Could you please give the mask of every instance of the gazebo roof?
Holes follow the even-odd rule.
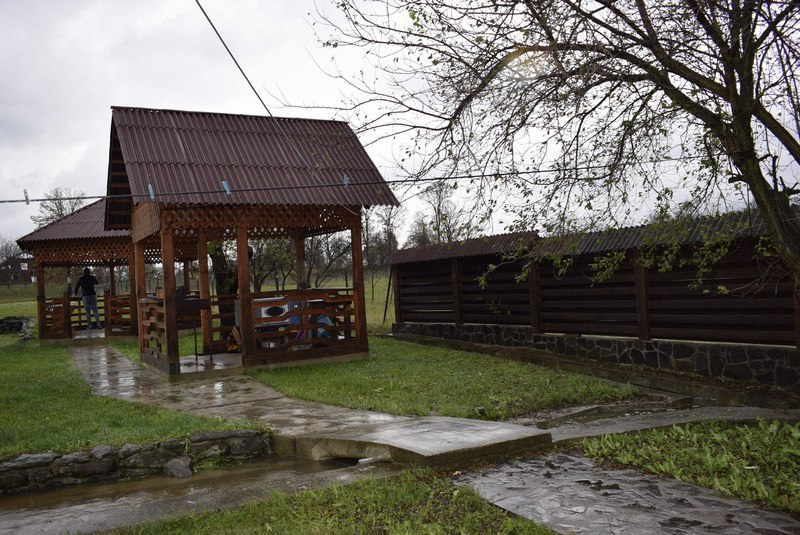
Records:
[[[18,239],[17,242],[21,249],[28,250],[43,242],[75,240],[92,240],[110,238],[130,238],[130,230],[105,230],[104,225],[104,219],[106,207],[106,199],[101,199],[86,205],[56,221],[50,223]]]
[[[399,204],[389,187],[347,123],[339,121],[282,118],[212,113],[120,107],[113,107],[108,185],[109,202],[106,221],[106,228],[130,228],[131,206],[152,200],[165,204],[190,206],[195,205],[362,206]]]
[[[100,199],[18,239],[17,242],[21,249],[34,253],[36,263],[45,266],[100,265],[126,263],[132,243],[130,230],[105,230],[104,225],[106,199]]]

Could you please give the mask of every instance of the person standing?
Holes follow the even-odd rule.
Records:
[[[83,269],[83,274],[78,280],[75,286],[74,293],[77,296],[79,287],[82,292],[82,300],[86,316],[87,323],[89,329],[100,328],[100,323],[95,286],[99,284],[98,280],[91,272],[89,267]],[[94,312],[95,323],[91,324],[91,312]]]

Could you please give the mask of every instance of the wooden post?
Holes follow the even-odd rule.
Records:
[[[403,323],[400,286],[400,278],[399,274],[402,264],[397,264],[392,266],[392,280],[394,301],[395,317],[395,323]]]
[[[111,295],[117,295],[116,287],[115,266],[110,264],[109,269],[109,288]]]
[[[457,325],[463,325],[462,299],[461,284],[460,263],[458,258],[453,258],[451,261],[451,280],[453,300],[454,323]]]
[[[189,262],[183,262],[183,268],[184,290],[185,294],[190,293],[191,289],[191,283],[189,267]]]
[[[638,258],[634,259],[634,273],[636,300],[636,311],[638,327],[638,335],[640,340],[648,340],[651,338],[650,331],[650,324],[648,302],[648,291],[649,279],[647,271]]]
[[[354,305],[356,320],[356,336],[359,343],[364,351],[368,351],[367,327],[365,307],[364,282],[361,228],[360,214],[351,227],[351,246],[352,244]]]
[[[170,375],[180,373],[176,305],[176,290],[174,238],[171,226],[165,226],[161,231],[162,260],[164,283],[164,300],[163,304],[166,351]]]
[[[46,324],[45,303],[46,298],[45,291],[45,281],[44,266],[34,258],[37,293],[37,320],[39,328],[39,339],[46,338],[48,333]]]
[[[242,345],[241,350],[242,354],[243,364],[246,364],[249,357],[253,356],[255,349],[255,330],[249,276],[249,264],[247,242],[247,227],[241,222],[237,227],[236,231],[237,243],[237,263],[238,285],[240,316],[240,323],[239,327],[242,340]]]
[[[64,332],[62,338],[72,338],[71,311],[71,295],[69,291],[64,293],[62,306],[64,313],[62,328]],[[87,322],[89,321],[87,318]]]
[[[130,247],[128,253],[128,268],[129,290],[130,318],[131,330],[131,334],[137,334],[139,331],[138,301],[137,280],[136,258],[135,257],[134,247]]]
[[[137,312],[136,316],[137,330],[139,334],[140,348],[140,352],[144,352],[146,348],[145,339],[148,334],[147,329],[143,328],[143,310],[138,301],[145,299],[147,295],[146,290],[145,265],[145,253],[144,242],[141,241],[134,244],[134,264],[135,286],[137,305]],[[134,286],[132,280],[132,287]]]
[[[205,230],[202,230],[197,233],[197,289],[200,295],[200,299],[211,299],[211,289],[208,278],[208,236]],[[211,321],[211,311],[207,310],[200,310],[200,329],[203,334],[203,353],[211,353],[211,343],[213,340],[213,335]]]
[[[541,295],[540,290],[539,267],[537,263],[532,259],[528,275],[530,288],[530,306],[531,326],[534,334],[542,334],[541,319]]]
[[[104,323],[103,321],[105,337],[110,337],[112,329],[112,324],[115,320],[112,307],[112,300],[111,296],[114,294],[110,290],[106,290],[103,292],[104,308]],[[113,270],[113,266],[111,269]]]
[[[296,270],[296,277],[297,289],[305,288],[305,275],[304,264],[305,260],[304,241],[304,236],[301,230],[298,229],[293,237],[295,244]]]

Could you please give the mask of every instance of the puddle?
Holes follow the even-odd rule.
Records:
[[[387,466],[358,466],[348,461],[327,461],[319,462],[283,457],[252,462],[230,468],[202,471],[187,479],[178,479],[158,476],[121,483],[92,484],[80,485],[40,492],[0,496],[0,533],[28,534],[100,531],[180,514],[195,513],[235,506],[264,496],[273,490],[292,492],[333,483],[345,483],[367,474],[378,475],[395,470]]]

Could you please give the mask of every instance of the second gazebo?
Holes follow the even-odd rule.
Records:
[[[105,229],[132,231],[136,279],[132,289],[138,301],[139,340],[144,363],[170,374],[180,373],[178,331],[182,318],[194,311],[199,313],[204,351],[220,351],[230,316],[234,315],[244,367],[302,361],[368,352],[364,303],[361,232],[361,208],[373,205],[397,205],[397,200],[351,129],[345,122],[115,107],[112,114]],[[248,240],[289,237],[294,239],[298,272],[302,272],[305,237],[349,230],[352,246],[353,288],[298,289],[289,291],[252,293],[249,282]],[[236,240],[238,294],[210,296],[207,246],[211,240]],[[175,272],[176,251],[195,250],[199,266],[198,295],[192,296],[177,288]],[[146,260],[157,261],[160,256],[164,275],[163,291],[147,297],[143,267]]]

